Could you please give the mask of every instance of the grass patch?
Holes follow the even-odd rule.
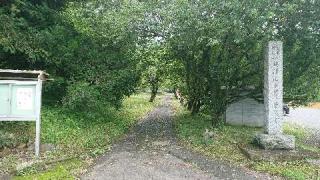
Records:
[[[178,136],[185,144],[195,149],[196,150],[212,157],[222,159],[230,162],[234,162],[240,164],[247,161],[246,157],[242,155],[242,154],[238,147],[239,144],[249,144],[252,140],[255,132],[261,130],[258,128],[236,127],[230,126],[222,126],[218,129],[215,130],[215,135],[212,142],[206,145],[204,141],[203,134],[205,131],[205,129],[209,129],[211,125],[210,117],[202,114],[192,116],[189,112],[182,110],[184,111],[180,111],[176,117],[176,125]]]
[[[56,179],[62,179],[69,180],[74,179],[73,177],[68,170],[67,170],[62,166],[57,166],[57,167],[53,169],[46,172],[37,174],[35,175],[31,175],[23,177],[15,177],[14,180],[32,180],[36,179],[39,180]]]
[[[319,172],[319,167],[310,164],[305,160],[296,160],[280,162],[260,161],[254,161],[249,159],[242,153],[238,147],[240,145],[245,145],[250,146],[253,138],[255,134],[263,130],[260,128],[254,128],[235,126],[222,126],[219,128],[214,130],[215,134],[213,141],[206,145],[204,141],[203,134],[206,128],[209,129],[211,125],[210,116],[201,114],[193,116],[176,102],[174,103],[176,110],[176,129],[178,136],[185,145],[190,147],[196,151],[214,158],[218,158],[238,165],[247,167],[257,171],[266,172],[271,174],[285,177],[289,179],[320,179]],[[300,127],[287,124],[284,127],[284,133],[295,135],[297,139],[297,144],[298,148],[317,151],[319,148],[309,146],[303,143],[305,138],[308,137],[308,133]]]
[[[44,106],[42,110],[41,144],[52,144],[58,147],[58,151],[42,154],[41,160],[44,162],[68,156],[76,157],[75,160],[78,163],[68,161],[55,166],[50,166],[45,169],[38,168],[36,164],[15,173],[20,176],[16,179],[46,179],[49,177],[55,179],[67,179],[74,176],[81,171],[80,169],[88,166],[94,157],[98,156],[106,152],[109,148],[112,142],[127,132],[130,127],[141,117],[158,105],[161,97],[158,97],[154,103],[148,102],[149,98],[149,94],[141,93],[132,96],[124,100],[123,107],[119,110],[110,107],[106,107],[97,113],[93,112],[89,114],[78,112],[69,112],[59,107],[48,107]],[[0,128],[5,129],[5,133],[21,138],[17,144],[34,139],[34,134],[35,130],[34,123],[0,122]],[[19,154],[12,154],[0,159],[0,173],[12,172],[18,164],[23,162]]]
[[[319,168],[315,166],[313,166],[309,164],[304,161],[289,161],[287,162],[255,162],[253,165],[253,169],[259,171],[267,172],[276,175],[280,175],[289,179],[301,180],[308,179],[318,179],[320,178],[319,173]]]
[[[284,133],[287,134],[294,135],[296,138],[296,147],[300,149],[301,149],[318,153],[320,153],[320,148],[310,145],[305,143],[306,139],[310,138],[310,132],[304,128],[299,125],[295,124],[285,123],[283,127]]]
[[[63,163],[56,164],[46,171],[41,171],[41,165],[37,166],[33,166],[25,169],[24,170],[19,172],[18,176],[17,176],[12,179],[17,180],[32,180],[36,179],[38,180],[57,179],[74,179],[74,175],[73,172],[82,168],[83,164],[84,163],[79,160],[76,159],[74,160],[67,161]]]
[[[285,134],[288,134],[293,135],[297,138],[295,139],[299,141],[306,139],[304,138],[307,138],[308,134],[306,130],[300,126],[298,125],[293,125],[288,123],[284,123],[283,130]]]

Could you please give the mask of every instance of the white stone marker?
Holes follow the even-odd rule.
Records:
[[[267,134],[282,134],[283,112],[283,57],[282,42],[278,41],[270,41],[268,44],[264,66],[264,91],[265,117],[265,130]]]
[[[295,137],[290,135],[286,135],[282,134],[283,112],[283,53],[282,42],[278,41],[270,41],[268,44],[266,54],[264,66],[264,95],[265,117],[265,134],[258,134],[255,138],[255,142],[265,149],[295,149]]]

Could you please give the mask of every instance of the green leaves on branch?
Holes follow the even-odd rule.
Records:
[[[269,40],[282,40],[284,44],[285,97],[287,101],[293,100],[299,103],[319,99],[320,89],[319,83],[320,51],[320,2],[312,0],[273,1],[261,0],[211,0],[189,1],[185,0],[145,1],[130,0],[102,1],[90,0],[78,2],[74,1],[28,1],[12,0],[0,6],[0,67],[18,69],[44,69],[59,81],[46,91],[50,97],[59,97],[55,101],[63,101],[66,105],[80,109],[95,102],[109,103],[119,108],[123,98],[133,93],[139,84],[147,85],[155,92],[162,86],[179,89],[189,109],[194,113],[201,111],[209,114],[219,123],[228,105],[233,102],[245,97],[252,97],[258,99],[262,97],[264,47]],[[94,102],[88,102],[91,97]]]
[[[186,106],[194,113],[202,111],[212,114],[213,120],[217,125],[221,120],[228,105],[233,102],[245,97],[251,97],[259,99],[262,97],[264,48],[269,40],[282,40],[284,44],[285,97],[287,101],[292,101],[300,102],[314,100],[319,95],[320,89],[318,85],[320,74],[316,72],[319,66],[319,36],[320,32],[319,15],[320,3],[315,1],[292,1],[288,2],[252,1],[183,1],[169,1],[166,11],[162,13],[163,20],[167,25],[168,35],[166,41],[170,46],[173,56],[185,70],[178,73],[182,80],[177,86],[187,101]],[[315,79],[310,82],[309,78]]]

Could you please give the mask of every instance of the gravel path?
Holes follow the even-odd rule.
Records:
[[[128,180],[177,180],[188,179],[192,180],[223,179],[272,179],[268,176],[259,174],[215,160],[207,158],[182,147],[178,145],[176,141],[172,119],[173,113],[171,105],[171,100],[172,96],[167,95],[164,99],[163,104],[151,112],[134,127],[129,134],[118,143],[114,144],[111,151],[99,159],[94,166],[90,169],[89,173],[81,177],[81,179]]]
[[[295,123],[307,128],[320,130],[320,109],[304,108],[291,108],[290,110],[290,114],[286,116],[285,117],[285,121]]]
[[[306,108],[291,108],[290,110],[290,114],[286,116],[285,117],[285,121],[289,123],[296,124],[297,124],[303,127],[307,130],[309,131],[309,136],[306,141],[307,144],[318,147],[320,148],[320,109]]]

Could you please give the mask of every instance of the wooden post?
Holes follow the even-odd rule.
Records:
[[[42,85],[42,81],[39,77],[38,82],[36,88],[36,98],[35,98],[37,106],[36,109],[36,130],[35,147],[35,155],[38,156],[40,155],[40,142],[41,124],[41,99]]]

